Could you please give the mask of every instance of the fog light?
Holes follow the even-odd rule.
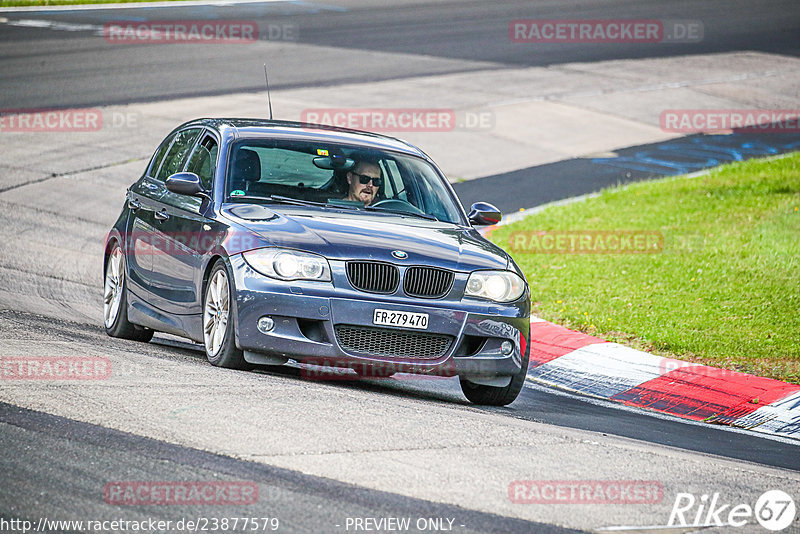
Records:
[[[501,350],[502,354],[507,355],[511,354],[514,348],[514,346],[512,342],[508,341],[504,341],[501,345]]]
[[[267,316],[262,316],[258,321],[257,328],[261,333],[266,334],[274,329],[274,321],[271,317]]]

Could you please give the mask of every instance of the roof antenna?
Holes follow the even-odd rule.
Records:
[[[267,70],[266,63],[264,63],[264,69],[266,85],[267,93],[268,97],[270,120],[273,120],[273,113],[272,109],[270,91]]]

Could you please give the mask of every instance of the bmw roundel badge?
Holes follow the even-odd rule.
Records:
[[[392,256],[398,259],[404,259],[408,258],[408,254],[405,252],[401,250],[395,250],[391,252]]]

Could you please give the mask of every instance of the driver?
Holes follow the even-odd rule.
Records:
[[[375,201],[378,192],[383,184],[382,171],[377,163],[361,160],[347,173],[347,180],[349,187],[348,194],[345,198],[346,200],[362,202],[365,205],[370,205]]]

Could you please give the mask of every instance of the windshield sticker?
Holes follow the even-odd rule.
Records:
[[[231,192],[231,196],[242,196],[246,194],[245,191],[241,190],[234,190]]]

